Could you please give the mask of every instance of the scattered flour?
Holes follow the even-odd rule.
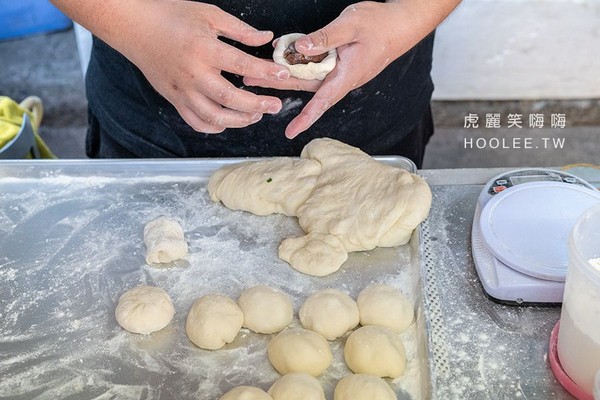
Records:
[[[428,319],[436,329],[429,332],[436,341],[430,347],[433,351],[432,382],[437,399],[460,400],[470,399],[485,400],[525,398],[546,399],[555,399],[568,397],[555,379],[546,361],[546,356],[551,329],[560,317],[560,307],[521,307],[499,304],[486,297],[474,266],[471,254],[471,229],[474,210],[483,185],[454,184],[432,186],[434,207],[423,227],[424,232],[428,233],[430,241],[426,258],[428,262],[426,281],[426,301],[436,300],[440,311],[435,315],[428,315]]]
[[[231,211],[211,202],[205,190],[206,180],[195,177],[166,177],[130,179],[103,177],[74,178],[50,175],[37,179],[1,178],[0,234],[0,398],[18,394],[23,398],[52,399],[63,397],[77,398],[91,393],[95,398],[182,398],[214,399],[234,386],[245,384],[268,388],[278,377],[266,358],[266,348],[271,336],[255,334],[243,329],[234,342],[215,352],[198,349],[187,339],[184,327],[188,309],[197,297],[210,293],[223,293],[236,299],[245,288],[261,283],[282,289],[292,297],[296,314],[293,325],[300,326],[296,313],[304,300],[312,292],[328,287],[336,287],[355,297],[368,284],[385,282],[399,288],[413,300],[418,291],[408,246],[353,254],[342,270],[326,278],[309,277],[292,270],[276,255],[281,238],[301,233],[295,219],[277,215],[262,217]],[[130,334],[119,327],[114,318],[114,310],[120,294],[141,283],[165,288],[173,300],[176,310],[174,320],[163,330],[148,336]],[[181,221],[190,247],[186,263],[171,268],[158,268],[145,265],[142,232],[146,222],[161,215],[169,215]],[[409,358],[406,375],[390,382],[400,399],[419,399],[421,386],[419,376],[425,360],[417,354],[422,345],[414,326],[402,335]],[[333,342],[334,363],[320,379],[330,399],[338,379],[349,373],[343,359],[343,337]]]

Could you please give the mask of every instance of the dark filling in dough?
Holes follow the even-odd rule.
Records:
[[[290,65],[303,64],[308,64],[309,62],[318,63],[322,61],[327,57],[328,53],[324,53],[319,55],[313,56],[306,56],[298,52],[295,47],[295,42],[292,42],[283,53],[284,57]]]

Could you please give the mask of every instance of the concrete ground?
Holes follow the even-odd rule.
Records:
[[[436,132],[427,149],[424,168],[433,168],[555,166],[577,163],[600,164],[600,99],[571,101],[497,102],[443,102],[437,101],[433,104]],[[82,74],[80,69],[74,33],[69,31],[0,42],[0,95],[7,95],[18,101],[29,95],[37,95],[43,99],[45,106],[45,114],[40,134],[59,158],[85,158],[86,102]],[[531,113],[544,114],[545,123],[543,128],[528,128],[527,116]],[[509,113],[523,113],[523,128],[508,128],[506,120]],[[499,112],[502,118],[500,128],[485,128],[485,115]],[[567,122],[565,128],[550,128],[551,114],[563,113]],[[477,114],[479,118],[479,128],[464,128],[464,117],[469,114]]]

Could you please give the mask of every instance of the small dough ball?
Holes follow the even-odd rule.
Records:
[[[275,400],[326,400],[323,388],[318,380],[314,377],[305,373],[291,373],[283,376],[274,383],[268,391],[268,394]]]
[[[355,331],[348,337],[344,349],[344,355],[346,363],[353,372],[359,374],[368,374],[383,377],[397,378],[403,374],[406,367],[406,358],[405,349],[399,334],[385,327],[377,326],[362,327]]]
[[[306,64],[290,64],[285,55],[286,51],[291,44],[305,35],[300,33],[293,33],[281,36],[278,40],[273,53],[273,59],[275,63],[286,66],[289,69],[291,76],[301,79],[310,80],[324,80],[328,73],[332,71],[335,67],[337,58],[337,51],[334,49],[328,52],[327,56],[321,61],[317,63],[313,62],[309,62]]]
[[[186,257],[188,250],[188,245],[184,238],[184,233],[180,224],[176,221],[170,218],[162,216],[146,224],[144,228],[144,241],[147,247],[146,260],[147,264],[156,263],[168,263]]]
[[[414,320],[414,308],[408,299],[396,288],[386,285],[373,285],[363,290],[357,298],[357,302],[360,313],[360,322],[362,326],[371,325],[377,325],[387,327],[399,333],[404,331],[411,325]]]
[[[241,386],[234,388],[222,396],[221,396],[219,400],[272,400],[274,399],[261,389],[255,387],[249,386]]]
[[[299,312],[299,317],[304,328],[312,330],[320,334],[329,340],[334,340],[354,328],[359,324],[359,310],[355,301],[346,294],[336,289],[326,289],[313,294],[307,298]]]
[[[258,285],[247,289],[239,296],[238,303],[244,315],[244,322],[243,326],[257,333],[271,334],[279,332],[289,325],[293,319],[293,306],[289,296],[281,291],[265,285]]]
[[[160,288],[151,286],[146,286],[142,285],[131,289],[122,294],[119,299],[115,312],[116,319],[120,326],[129,331],[134,333],[147,334],[160,330],[167,326],[175,314],[175,310],[172,302],[167,292]]]
[[[293,328],[284,330],[272,339],[268,346],[268,359],[276,370],[283,375],[294,372],[304,372],[316,377],[328,368],[333,359],[333,356],[327,340],[317,333],[312,331],[300,328]]]
[[[241,329],[244,319],[242,311],[239,307],[233,300],[226,296],[217,294],[210,294],[197,299],[193,304],[188,315],[186,325],[186,332],[190,340],[199,347],[205,349],[216,350],[233,341]]]
[[[349,375],[341,379],[336,386],[334,392],[334,400],[396,400],[397,398],[394,392],[388,384],[382,379],[372,375],[357,374],[353,375]]]

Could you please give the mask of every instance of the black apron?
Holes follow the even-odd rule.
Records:
[[[91,158],[168,157],[298,156],[306,143],[317,137],[331,137],[360,148],[372,155],[405,155],[420,165],[425,145],[433,132],[429,106],[433,86],[430,76],[433,39],[432,33],[368,83],[354,90],[324,114],[310,129],[291,140],[284,137],[284,129],[312,97],[313,93],[255,88],[245,88],[255,93],[276,96],[282,100],[283,108],[278,115],[264,115],[262,120],[246,128],[226,130],[219,134],[205,134],[196,132],[184,122],[172,105],[152,88],[139,69],[119,53],[94,36],[91,58],[86,77],[90,122],[87,141],[87,154]],[[219,0],[210,2],[258,29],[274,31],[275,37],[294,32],[310,33],[324,26],[338,16],[344,8],[356,1],[346,0],[307,0],[267,1]],[[247,47],[238,43],[231,43],[248,53],[269,60],[273,50],[270,44],[257,48]],[[244,87],[240,77],[229,74],[223,74],[238,87]]]

